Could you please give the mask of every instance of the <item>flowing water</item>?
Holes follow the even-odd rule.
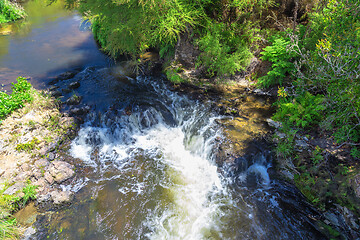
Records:
[[[32,239],[196,239],[325,239],[320,233],[315,220],[317,214],[304,200],[294,188],[270,175],[272,160],[268,150],[255,142],[256,148],[233,163],[224,163],[221,167],[216,164],[219,143],[224,139],[223,129],[218,122],[223,118],[214,108],[215,103],[192,100],[169,89],[160,77],[144,76],[119,80],[106,59],[98,50],[88,46],[90,33],[79,31],[80,21],[76,14],[66,12],[65,16],[57,17],[42,16],[41,19],[49,19],[47,24],[38,26],[41,30],[32,31],[34,40],[39,38],[48,43],[54,41],[53,37],[45,35],[48,24],[57,23],[50,27],[55,34],[64,33],[62,25],[77,26],[71,31],[77,42],[77,49],[84,49],[95,56],[93,60],[81,61],[82,71],[69,81],[78,81],[82,84],[76,91],[84,97],[83,101],[93,107],[68,151],[75,158],[79,159],[78,170],[82,174],[72,185],[62,186],[76,193],[73,202],[69,205],[54,209],[39,217],[36,224],[38,231]],[[65,51],[61,48],[57,49],[55,44],[50,55],[54,55],[58,57],[57,66],[44,64],[44,69],[31,71],[32,76],[46,76],[72,65],[73,61],[57,56]],[[29,41],[29,35],[0,37],[0,42],[7,38],[11,42],[8,53],[2,56],[0,68],[9,70],[3,76],[9,76],[23,70],[10,66],[7,60],[19,55],[11,49],[12,41],[18,42]],[[38,79],[32,81],[41,86],[47,81]],[[24,60],[25,63],[39,65],[45,60],[33,63],[29,60]],[[51,16],[57,16],[65,10],[56,10]],[[24,48],[25,59],[31,56],[27,53]],[[83,33],[88,37],[79,40]],[[6,77],[4,82],[9,83]]]
[[[74,202],[69,206],[56,211],[45,221],[47,228],[39,231],[37,237],[52,239],[267,239],[273,237],[280,239],[321,239],[322,235],[317,232],[312,216],[317,214],[303,200],[294,188],[271,178],[268,173],[272,160],[266,149],[260,148],[235,162],[218,167],[216,161],[218,142],[223,140],[222,129],[217,120],[224,118],[214,111],[212,102],[200,102],[170,91],[160,78],[144,76],[122,82],[110,74],[111,68],[89,68],[78,74],[75,80],[95,86],[99,95],[103,94],[109,96],[107,105],[111,106],[107,110],[95,111],[88,115],[87,120],[81,127],[78,137],[72,142],[70,152],[72,156],[81,160],[81,164],[86,173],[76,186],[62,186],[77,193]],[[106,85],[102,82],[106,78]]]

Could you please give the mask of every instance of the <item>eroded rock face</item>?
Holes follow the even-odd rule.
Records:
[[[360,173],[356,175],[350,182],[355,193],[358,198],[360,199]]]
[[[72,165],[66,162],[62,161],[58,161],[56,160],[55,162],[54,160],[49,168],[49,172],[57,183],[60,183],[74,176],[75,173]]]

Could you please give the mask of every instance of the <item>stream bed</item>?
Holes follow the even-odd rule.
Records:
[[[80,82],[80,87],[67,95],[76,93],[83,97],[82,102],[92,107],[70,147],[69,154],[81,163],[82,172],[75,183],[61,186],[75,192],[74,199],[70,204],[58,207],[50,206],[45,213],[39,215],[35,224],[38,232],[31,239],[198,239],[327,239],[320,232],[316,221],[318,214],[303,198],[294,187],[269,174],[273,161],[268,147],[258,144],[256,148],[235,161],[218,165],[217,160],[219,143],[225,140],[224,129],[219,122],[225,118],[216,109],[213,101],[198,101],[170,90],[161,76],[140,76],[136,78],[119,79],[114,71],[116,64],[99,51],[91,33],[76,13],[63,9],[63,2],[59,1],[53,5],[46,5],[44,1],[28,1],[25,6],[29,16],[26,21],[7,27],[13,32],[0,37],[0,77],[6,89],[20,73],[31,77],[31,83],[37,88],[44,89],[52,77],[67,70],[80,69],[73,78],[57,83],[60,88],[72,81]]]

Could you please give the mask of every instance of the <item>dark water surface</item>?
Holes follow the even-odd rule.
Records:
[[[220,167],[216,164],[218,144],[225,136],[218,120],[224,118],[216,112],[212,102],[199,102],[170,91],[159,77],[144,76],[126,79],[117,77],[118,68],[108,66],[113,64],[98,49],[90,32],[84,29],[79,16],[63,9],[61,0],[47,7],[44,1],[28,1],[25,7],[29,14],[28,19],[10,26],[15,32],[6,36],[0,36],[0,80],[7,87],[19,75],[31,76],[31,81],[36,88],[45,88],[49,77],[76,68],[82,69],[74,78],[57,83],[60,88],[75,80],[81,84],[77,91],[84,97],[83,101],[93,107],[68,151],[73,157],[77,158],[84,174],[71,185],[60,186],[75,193],[75,199],[70,205],[52,209],[47,213],[38,217],[38,231],[32,239],[182,239],[186,240],[199,239],[326,239],[318,230],[315,219],[317,214],[304,200],[294,187],[273,178],[269,173],[272,166],[272,159],[266,146],[258,145],[244,157]]]

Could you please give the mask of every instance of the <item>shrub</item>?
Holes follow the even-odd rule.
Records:
[[[1,0],[0,3],[0,24],[12,21],[23,18],[26,16],[25,12],[16,4],[9,2],[11,1],[5,0]]]
[[[208,29],[206,29],[206,33],[203,37],[198,40],[198,44],[200,49],[202,53],[199,58],[198,65],[202,65],[206,67],[208,72],[210,76],[219,75],[221,76],[229,74],[232,75],[237,71],[244,70],[248,65],[252,56],[252,54],[247,46],[245,39],[240,35],[236,35],[232,29],[226,29],[226,25],[222,23],[215,23],[210,25]]]
[[[309,92],[305,92],[305,93],[294,98],[290,97],[283,98],[277,102],[278,107],[277,111],[274,116],[274,120],[285,122],[290,124],[294,124],[299,127],[308,127],[314,124],[319,122],[322,117],[322,113],[325,109],[325,106],[323,104],[324,96],[320,95],[313,95]]]
[[[277,37],[272,41],[272,45],[265,47],[263,52],[261,52],[262,56],[261,59],[266,60],[272,62],[272,69],[265,76],[258,78],[258,84],[262,87],[268,87],[279,84],[281,86],[286,77],[290,76],[294,73],[295,67],[291,60],[296,56],[293,52],[289,51],[290,40],[283,37]]]
[[[22,77],[18,77],[17,79],[17,83],[12,83],[12,92],[10,95],[5,92],[1,91],[0,94],[0,120],[3,119],[9,114],[15,110],[20,108],[23,107],[26,102],[31,102],[33,98],[31,92],[31,85],[30,83],[26,81],[26,79]]]

